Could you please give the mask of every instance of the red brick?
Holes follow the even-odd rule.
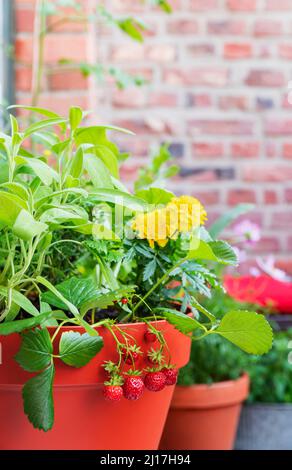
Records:
[[[17,37],[15,43],[15,55],[18,61],[28,63],[30,64],[32,60],[32,51],[33,53],[32,38],[30,37],[23,37],[21,38]]]
[[[154,135],[169,134],[167,135],[177,134],[179,131],[179,127],[177,123],[171,123],[166,120],[159,117],[149,115],[149,117],[144,119],[126,119],[116,120],[115,124],[119,126],[130,130],[135,133],[139,135],[147,135],[151,134]]]
[[[237,59],[250,58],[252,55],[252,46],[249,42],[249,44],[242,44],[228,43],[224,45],[224,57],[227,59]]]
[[[190,20],[184,19],[186,20],[178,20],[170,21],[167,26],[167,29],[169,33],[181,35],[182,34],[196,34],[198,31],[198,22],[195,20]]]
[[[228,84],[229,71],[223,67],[202,67],[200,68],[195,68],[187,70],[179,68],[175,68],[171,69],[165,71],[164,76],[165,82],[171,85],[180,85],[203,86],[209,86],[222,87]]]
[[[237,158],[255,158],[259,156],[260,148],[260,144],[257,142],[237,142],[232,144],[231,145],[231,156]]]
[[[128,41],[126,47],[125,44],[113,47],[111,53],[111,60],[119,62],[130,62],[128,61],[135,62],[141,60],[143,60],[145,56],[145,49],[144,45],[133,43],[128,43]]]
[[[270,70],[254,70],[250,71],[245,81],[246,84],[250,86],[261,87],[277,87],[284,86],[286,83],[285,75],[281,72],[276,70]]]
[[[268,190],[264,191],[264,203],[269,205],[272,204],[277,204],[278,202],[278,195],[276,191],[272,190]]]
[[[176,48],[171,45],[162,44],[153,46],[147,48],[146,54],[146,58],[147,58],[152,61],[162,63],[172,62],[175,60],[176,56]]]
[[[247,30],[247,25],[246,21],[243,20],[239,20],[234,19],[230,20],[215,20],[209,21],[207,25],[208,33],[210,34],[221,35],[225,36],[228,35],[242,35],[246,34]]]
[[[75,61],[84,61],[86,57],[87,36],[83,35],[66,34],[61,36],[57,34],[49,34],[46,39],[45,46],[45,61],[48,63],[55,63],[62,59],[67,59]]]
[[[282,154],[284,158],[288,159],[292,159],[292,143],[284,143],[282,149]]]
[[[118,134],[115,140],[115,141],[119,147],[122,152],[130,153],[134,157],[144,157],[149,155],[150,151],[150,144],[148,140],[144,140],[140,138],[138,139],[134,139],[131,137],[119,137]]]
[[[214,44],[208,43],[202,43],[198,44],[195,44],[191,45],[186,48],[188,55],[192,57],[192,58],[213,56],[215,53],[215,48]]]
[[[188,107],[208,108],[212,106],[212,99],[210,95],[206,93],[201,93],[203,94],[197,93],[193,93],[191,92],[187,94],[186,99],[186,103]]]
[[[260,241],[256,243],[257,244],[253,247],[253,251],[257,253],[265,253],[270,254],[274,252],[279,252],[280,250],[280,240],[275,237],[271,237],[263,236],[265,237],[261,237]]]
[[[257,4],[257,0],[228,0],[227,3],[227,5],[230,10],[237,11],[252,11],[256,10]]]
[[[82,75],[81,71],[76,70],[72,71],[56,72],[49,75],[49,88],[54,91],[57,90],[83,90],[87,88],[88,84],[88,79]]]
[[[60,94],[55,93],[51,94],[43,93],[41,97],[39,102],[39,106],[42,107],[47,108],[64,116],[67,116],[70,106],[79,106],[84,109],[88,109],[89,105],[88,101],[87,96],[83,96],[79,94],[78,95]],[[24,99],[22,96],[20,104],[32,104],[30,99]]]
[[[137,88],[129,88],[131,89],[120,90],[116,90],[113,94],[112,102],[115,107],[126,108],[138,108],[146,106],[146,95],[144,90]]]
[[[250,182],[276,182],[280,183],[282,182],[291,181],[292,177],[292,166],[285,166],[277,164],[278,165],[269,165],[251,166],[243,169],[243,180]]]
[[[150,93],[149,100],[149,106],[166,107],[173,107],[177,106],[178,100],[178,99],[177,95],[173,93],[169,93],[161,91],[162,92],[154,92]]]
[[[240,203],[255,203],[256,201],[256,195],[255,191],[246,189],[233,189],[228,192],[228,194],[227,201],[228,205],[236,205]]]
[[[208,208],[209,206],[213,205],[217,205],[220,201],[220,192],[215,190],[211,190],[213,191],[195,191],[192,195],[201,201],[202,204]]]
[[[279,47],[278,52],[279,50],[279,56],[285,59],[291,60],[292,58],[292,45],[290,44],[280,44]]]
[[[275,11],[291,10],[292,6],[292,1],[290,0],[266,0],[266,6],[267,10],[277,10]]]
[[[288,203],[292,203],[292,188],[286,188],[284,193],[285,197],[285,201]]]
[[[277,156],[278,152],[276,143],[273,141],[269,141],[264,144],[264,153],[267,157],[268,158],[273,158]]]
[[[188,122],[188,126],[189,134],[194,136],[203,134],[212,135],[252,135],[254,127],[253,122],[244,120],[211,120],[203,119],[201,120],[192,120]]]
[[[219,5],[219,1],[217,0],[191,0],[190,2],[190,6],[191,10],[200,11],[206,11],[215,10],[217,9]]]
[[[274,20],[267,19],[265,20],[257,20],[254,25],[254,35],[260,37],[273,36],[277,36],[282,34],[283,26],[282,28],[282,23],[283,22]]]
[[[220,96],[218,102],[219,108],[225,110],[232,110],[232,109],[244,111],[249,109],[249,101],[247,96],[243,95],[241,96],[227,95],[225,96]]]
[[[31,68],[25,67],[17,67],[15,70],[15,85],[17,90],[20,91],[29,91],[31,90],[32,80],[32,72]]]
[[[272,119],[266,120],[264,128],[265,128],[265,133],[270,136],[288,136],[292,135],[292,119],[285,119],[279,118],[277,119]]]
[[[192,156],[195,158],[211,158],[222,157],[224,154],[224,144],[220,142],[221,143],[210,143],[200,142],[196,142],[192,144]]]
[[[277,229],[282,229],[286,230],[288,228],[292,228],[292,211],[290,210],[288,211],[277,211],[272,214],[271,221],[271,227]]]
[[[15,13],[15,25],[16,31],[21,32],[32,32],[34,28],[34,10],[21,8],[21,9],[16,8]]]
[[[83,32],[87,30],[87,22],[79,18],[86,14],[86,0],[83,2],[82,9],[79,13],[76,9],[68,7],[59,7],[57,16],[52,15],[48,16],[47,23],[48,28],[49,26],[50,31],[57,32],[75,32],[73,33]],[[62,21],[62,18],[66,18],[66,21]]]

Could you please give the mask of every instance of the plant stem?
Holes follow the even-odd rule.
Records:
[[[37,106],[40,97],[42,81],[43,77],[44,59],[44,49],[46,33],[45,27],[46,19],[43,9],[44,7],[44,0],[37,0],[35,11],[34,34],[34,50],[33,54],[32,75],[32,106]]]
[[[135,313],[142,303],[145,303],[145,301],[157,288],[160,285],[168,279],[172,271],[174,270],[187,260],[187,258],[185,258],[181,260],[180,261],[165,272],[165,273],[156,283],[146,294],[135,306],[133,310],[133,313]]]

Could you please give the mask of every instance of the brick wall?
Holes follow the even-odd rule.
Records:
[[[146,87],[116,91],[110,82],[103,86],[93,78],[84,79],[79,72],[53,72],[44,80],[41,104],[63,112],[73,103],[95,110],[97,119],[130,128],[138,134],[136,138],[117,137],[124,150],[130,150],[135,156],[123,170],[123,175],[129,182],[134,178],[139,166],[147,164],[147,156],[152,146],[163,141],[170,141],[172,150],[182,168],[181,175],[168,186],[180,193],[188,192],[198,195],[208,207],[211,219],[228,207],[243,201],[256,203],[256,209],[250,218],[261,223],[264,229],[263,239],[256,249],[261,253],[275,253],[280,265],[292,271],[292,108],[288,101],[288,83],[292,78],[292,0],[173,0],[174,13],[170,16],[144,6],[133,0],[111,0],[106,3],[118,13],[138,14],[150,27],[144,45],[134,43],[120,34],[97,25],[87,27],[76,24],[59,25],[51,34],[46,44],[46,61],[50,68],[62,57],[94,63],[100,59],[106,64],[113,64],[142,75],[151,82]],[[19,102],[30,102],[31,70],[25,63],[30,63],[32,54],[33,0],[16,0],[16,22],[17,28],[16,51],[19,61],[16,67],[17,98]],[[87,0],[90,4],[96,4],[96,0]]]

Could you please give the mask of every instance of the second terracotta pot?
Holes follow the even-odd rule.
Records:
[[[242,403],[247,398],[249,387],[249,377],[245,374],[237,380],[217,383],[210,385],[176,386],[173,398],[160,446],[161,450],[231,450],[234,444]]]

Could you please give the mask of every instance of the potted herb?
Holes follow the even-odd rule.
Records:
[[[292,412],[292,363],[291,365],[292,330],[290,329],[284,332],[275,332],[272,351],[260,358],[256,357],[245,358],[246,362],[245,368],[248,372],[251,382],[251,387],[248,399],[242,410],[236,443],[236,449],[267,450],[292,450],[292,430],[291,426]]]
[[[43,117],[25,129],[20,129],[16,118],[11,114],[11,135],[0,134],[0,158],[1,174],[0,197],[0,300],[1,304],[0,327],[2,359],[0,379],[1,449],[155,449],[158,445],[173,392],[178,369],[188,362],[192,334],[198,339],[218,334],[250,353],[263,354],[271,348],[272,333],[268,322],[255,312],[230,311],[220,320],[209,310],[201,306],[196,298],[199,289],[209,296],[220,283],[207,264],[237,265],[237,256],[229,244],[211,237],[204,227],[207,215],[200,201],[188,196],[176,197],[173,193],[152,186],[130,194],[119,179],[119,165],[125,157],[107,135],[107,131],[128,132],[111,126],[82,126],[83,114],[81,108],[71,107],[68,120],[44,108],[27,108]],[[179,296],[169,285],[170,281],[181,284]],[[158,167],[165,157],[163,151],[155,160]],[[126,429],[121,431],[120,423],[125,423]],[[28,144],[33,136],[31,150]]]

